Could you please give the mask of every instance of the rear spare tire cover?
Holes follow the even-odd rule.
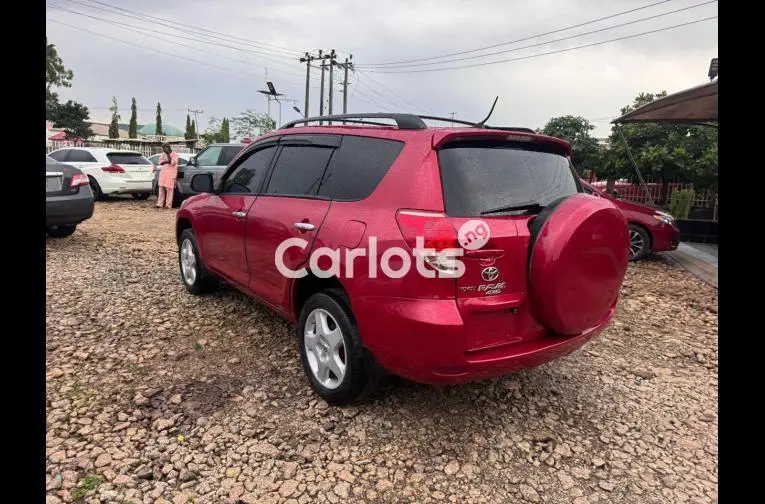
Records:
[[[628,225],[622,212],[608,200],[583,194],[577,194],[557,203],[556,208],[544,215],[540,214],[534,223],[530,245],[529,282],[529,294],[535,316],[539,322],[549,329],[560,334],[577,334],[595,326],[604,319],[616,301],[626,272],[629,255],[629,240]]]

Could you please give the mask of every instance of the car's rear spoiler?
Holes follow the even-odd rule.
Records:
[[[568,157],[571,153],[571,147],[569,142],[558,138],[545,135],[538,134],[531,130],[489,128],[485,129],[465,130],[451,131],[447,130],[434,132],[432,140],[432,145],[433,149],[437,149],[442,148],[445,144],[457,141],[487,139],[502,140],[548,144],[557,152]]]

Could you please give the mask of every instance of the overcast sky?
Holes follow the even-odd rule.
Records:
[[[352,53],[358,70],[349,77],[349,110],[353,112],[399,111],[427,113],[473,120],[483,119],[495,95],[500,99],[490,123],[539,128],[551,117],[566,114],[581,115],[593,122],[596,136],[608,136],[610,120],[640,92],[676,91],[705,82],[710,59],[717,56],[717,19],[632,38],[548,55],[541,54],[655,30],[717,15],[717,3],[704,0],[671,0],[644,9],[545,36],[539,35],[657,3],[653,0],[316,0],[47,0],[47,41],[56,45],[66,66],[74,71],[73,87],[59,90],[61,99],[74,99],[90,107],[92,120],[108,122],[111,97],[116,95],[123,119],[127,123],[131,97],[137,98],[140,124],[154,121],[154,108],[161,101],[164,121],[184,129],[187,108],[202,109],[200,131],[211,117],[234,116],[247,108],[266,112],[266,99],[256,91],[264,88],[266,69],[277,90],[296,102],[282,105],[282,122],[298,117],[292,106],[304,107],[306,66],[297,60],[301,52],[335,48],[341,61]],[[493,46],[521,39],[527,40],[482,51],[411,63],[406,66],[374,66],[381,63],[409,61]],[[319,70],[311,74],[310,115],[319,115]],[[342,112],[341,69],[335,70],[334,112]],[[506,59],[514,61],[453,70],[412,73],[418,70],[456,67]],[[647,18],[651,19],[589,34],[584,33]],[[422,64],[462,58],[470,59],[426,66]],[[278,120],[278,104],[272,103],[272,116]],[[666,15],[661,14],[706,3],[701,6]],[[486,52],[504,52],[479,58]]]

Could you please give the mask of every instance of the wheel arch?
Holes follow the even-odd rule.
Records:
[[[318,292],[334,289],[340,289],[347,298],[348,290],[338,277],[334,276],[327,278],[321,278],[309,271],[305,277],[293,280],[291,290],[291,296],[290,311],[295,320],[299,320],[301,311],[303,306],[310,296]],[[350,305],[350,301],[347,299],[342,301],[346,302]]]

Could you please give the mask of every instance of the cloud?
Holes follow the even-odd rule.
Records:
[[[51,22],[47,24],[48,40],[56,44],[65,63],[75,73],[73,88],[59,90],[62,99],[74,99],[91,107],[94,118],[107,119],[111,96],[118,96],[123,120],[129,117],[130,98],[135,96],[140,107],[139,122],[152,122],[157,101],[162,102],[164,121],[183,128],[187,108],[204,109],[203,128],[209,116],[233,116],[246,109],[266,110],[266,99],[256,91],[264,87],[265,72],[287,99],[282,108],[283,121],[297,117],[291,106],[304,107],[305,66],[297,61],[302,51],[336,47],[343,59],[351,52],[359,68],[372,63],[402,61],[458,52],[532,36],[649,4],[650,0],[535,0],[509,2],[502,0],[390,0],[383,2],[344,0],[321,2],[305,0],[260,1],[232,0],[221,2],[167,0],[163,2],[135,0],[125,8],[153,16],[157,22],[134,19],[94,8],[105,5],[81,1],[56,0],[54,5],[134,27],[119,27],[102,21],[48,8],[49,18],[147,48],[139,48]],[[574,39],[452,64],[457,65],[527,56],[532,58],[454,71],[392,74],[380,73],[369,67],[350,77],[349,111],[419,111],[479,120],[486,114],[494,96],[501,96],[492,123],[539,127],[554,115],[577,114],[596,122],[596,135],[607,136],[610,120],[641,91],[675,91],[704,82],[710,58],[717,56],[717,20],[617,42],[544,56],[538,54],[657,29],[717,14],[717,3]],[[677,0],[564,32],[492,49],[499,51],[577,34],[701,3]],[[318,114],[318,69],[311,74],[311,115]],[[342,71],[335,73],[335,112],[342,110],[339,83]],[[191,26],[180,31],[161,25],[160,18]],[[237,39],[206,39],[207,29],[228,34]],[[278,105],[272,102],[272,115],[278,118]],[[209,45],[205,40],[234,48]],[[118,7],[125,4],[104,0]]]

